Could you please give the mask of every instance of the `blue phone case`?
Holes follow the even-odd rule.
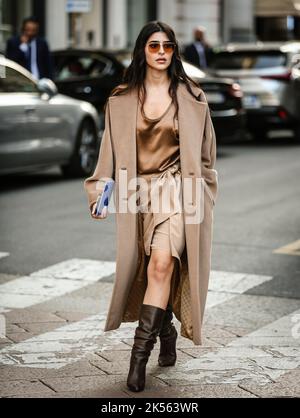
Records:
[[[101,198],[98,200],[95,213],[97,216],[100,215],[105,205],[106,206],[108,207],[111,196],[113,189],[115,181],[114,180],[110,180],[106,182],[104,188]]]

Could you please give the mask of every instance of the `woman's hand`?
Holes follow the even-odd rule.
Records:
[[[100,215],[97,215],[95,214],[97,203],[96,201],[92,207],[92,212],[91,214],[94,219],[105,219],[107,217],[108,211],[108,207],[106,206],[105,205]]]

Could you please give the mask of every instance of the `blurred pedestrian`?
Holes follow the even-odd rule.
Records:
[[[213,51],[210,45],[206,41],[205,36],[206,28],[202,26],[197,26],[194,30],[194,42],[186,46],[184,50],[183,55],[187,61],[202,69],[207,68],[210,64],[212,57]]]
[[[29,70],[36,79],[46,78],[53,79],[53,67],[50,53],[47,41],[39,36],[39,22],[35,16],[24,18],[22,26],[21,34],[12,38],[7,41],[6,50],[6,57],[14,61]]]

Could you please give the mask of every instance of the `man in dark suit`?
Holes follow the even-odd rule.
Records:
[[[11,38],[7,41],[6,50],[6,57],[18,63],[30,71],[36,79],[47,78],[53,79],[53,65],[48,45],[45,39],[38,36],[39,30],[39,21],[34,17],[29,17],[24,19],[22,27],[22,35]]]
[[[202,26],[199,26],[194,29],[194,42],[186,46],[183,52],[183,55],[185,59],[199,68],[205,70],[210,64],[212,59],[213,51],[205,39],[205,33],[206,29]]]

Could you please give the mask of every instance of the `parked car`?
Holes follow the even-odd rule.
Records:
[[[19,172],[55,165],[59,165],[66,176],[86,176],[91,174],[95,165],[100,144],[99,138],[101,133],[97,111],[90,103],[73,99],[57,93],[57,88],[51,80],[43,79],[36,81],[27,70],[14,62],[0,56],[0,115],[0,174]]]
[[[99,113],[103,111],[103,106],[112,89],[122,82],[122,78],[124,70],[124,66],[108,51],[71,49],[65,50],[57,50],[52,53],[55,71],[54,80],[59,92],[80,100],[87,100],[96,107]]]
[[[106,49],[89,51],[85,50],[73,50],[57,51],[53,52],[53,56],[55,65],[55,81],[60,92],[76,98],[83,98],[91,103],[101,112],[105,101],[113,88],[122,82],[123,73],[130,63],[132,58],[130,49],[112,50]],[[239,85],[228,78],[221,79],[214,77],[209,77],[201,70],[189,63],[183,60],[184,68],[187,74],[197,82],[205,92],[210,106],[213,122],[218,140],[233,139],[239,139],[243,137],[245,126],[245,112],[242,105],[242,93]]]
[[[219,79],[208,75],[197,67],[187,61],[181,57],[184,69],[187,75],[193,79],[204,91],[210,107],[213,124],[215,129],[218,142],[228,140],[239,140],[244,138],[245,130],[245,111],[242,104],[242,96],[243,94],[239,85],[228,78]],[[123,50],[114,53],[117,59],[123,63],[125,67],[129,66],[131,59],[131,52],[128,50]]]
[[[244,93],[243,103],[247,113],[247,124],[250,131],[259,138],[267,137],[270,130],[284,130],[289,129],[295,131],[295,136],[299,135],[299,104],[295,99],[299,92],[299,85],[294,82],[293,68],[299,62],[300,42],[272,43],[261,43],[247,44],[230,44],[223,46],[215,47],[213,60],[210,67],[210,73],[217,77],[230,77],[240,84]]]
[[[290,107],[296,112],[295,115],[294,115],[297,121],[297,125],[295,129],[295,138],[300,141],[300,59],[296,58],[295,60],[296,64],[293,68],[292,71],[292,75],[294,88],[293,95],[293,105]]]

